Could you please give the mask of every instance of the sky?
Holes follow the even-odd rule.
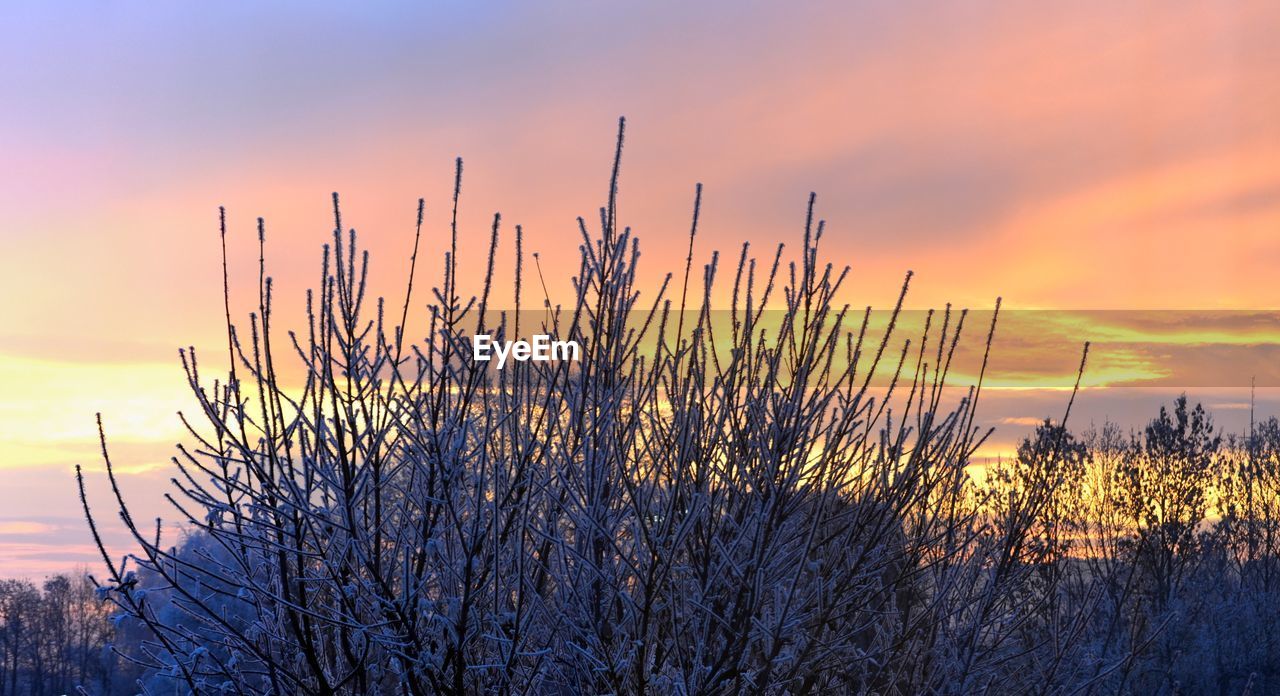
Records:
[[[847,298],[856,305],[890,306],[908,268],[916,273],[908,306],[991,308],[996,298],[1042,323],[1011,333],[1003,354],[1013,381],[984,399],[984,419],[999,430],[988,455],[1008,451],[1038,417],[1059,416],[1082,341],[1100,340],[1093,382],[1077,403],[1080,424],[1111,418],[1136,426],[1183,388],[1210,406],[1225,428],[1247,423],[1250,378],[1259,376],[1258,413],[1280,414],[1269,357],[1280,340],[1280,285],[1273,281],[1280,249],[1280,4],[1261,1],[1048,3],[875,1],[835,3],[280,3],[179,5],[126,2],[6,4],[0,7],[0,243],[0,575],[35,577],[95,562],[75,494],[73,467],[82,463],[91,477],[90,502],[109,516],[93,416],[101,411],[129,499],[159,515],[172,447],[183,438],[175,412],[191,408],[177,357],[178,346],[205,347],[212,370],[223,338],[216,210],[228,208],[233,312],[241,317],[254,307],[255,218],[266,218],[269,262],[284,316],[297,312],[331,230],[330,192],[341,192],[344,217],[374,254],[375,289],[392,293],[405,276],[417,198],[426,198],[428,247],[445,239],[455,156],[465,158],[461,264],[480,264],[492,214],[524,227],[527,249],[540,252],[553,294],[565,295],[575,264],[575,220],[602,205],[618,117],[628,118],[619,215],[641,237],[648,283],[682,266],[694,185],[705,185],[698,258],[798,241],[808,193],[817,192],[828,260],[853,267]],[[421,273],[434,278],[440,258],[429,253]],[[1022,349],[1059,338],[1051,354]]]

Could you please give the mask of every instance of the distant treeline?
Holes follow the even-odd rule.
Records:
[[[110,605],[95,595],[95,589],[85,572],[49,577],[40,587],[28,581],[0,580],[0,696],[33,696],[76,693],[81,686],[90,693],[133,693],[136,689],[135,682],[141,671],[122,661],[111,649],[114,631],[109,619]]]

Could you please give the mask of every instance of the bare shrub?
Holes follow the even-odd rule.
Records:
[[[694,207],[687,267],[650,296],[636,287],[639,240],[615,220],[621,129],[609,194],[593,236],[580,219],[580,263],[571,304],[542,306],[538,327],[527,324],[528,279],[520,227],[515,227],[514,305],[505,313],[493,295],[494,260],[505,233],[495,217],[486,269],[474,296],[463,290],[456,243],[461,164],[444,275],[431,291],[429,326],[404,326],[417,298],[412,270],[399,312],[365,296],[370,262],[342,221],[335,195],[333,244],[325,246],[320,286],[307,296],[307,326],[298,336],[273,330],[272,283],[260,261],[259,306],[243,331],[226,318],[230,374],[210,383],[192,350],[181,351],[187,377],[202,410],[188,423],[195,446],[179,450],[171,503],[193,534],[175,548],[129,513],[103,440],[108,476],[136,548],[124,564],[104,553],[103,590],[146,639],[127,654],[150,669],[145,685],[198,693],[894,693],[1085,690],[1105,683],[1132,655],[1126,648],[1087,652],[1106,593],[1071,566],[1068,488],[1082,486],[1084,454],[1062,425],[1046,427],[1023,451],[999,490],[977,487],[965,467],[988,433],[974,425],[981,386],[948,387],[948,376],[967,312],[932,311],[922,334],[904,338],[894,329],[910,274],[886,331],[870,330],[870,309],[856,312],[837,298],[849,272],[819,260],[824,231],[811,196],[796,260],[788,262],[782,245],[759,261],[745,244],[727,275],[717,254],[694,273],[700,191]],[[511,338],[536,330],[583,343],[582,362],[520,362],[496,372],[469,359],[472,332]],[[302,364],[302,386],[290,390],[280,376],[284,359]],[[720,287],[732,287],[729,306],[712,308]],[[995,321],[978,329],[990,351]]]

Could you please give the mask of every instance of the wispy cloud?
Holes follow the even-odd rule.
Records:
[[[574,271],[574,217],[599,205],[616,115],[631,117],[621,213],[642,238],[642,291],[653,292],[666,270],[682,268],[693,183],[706,183],[698,260],[749,239],[761,254],[797,238],[805,197],[814,189],[829,225],[824,250],[835,265],[852,264],[847,296],[854,305],[891,306],[906,268],[916,271],[909,306],[1004,306],[1028,309],[1262,309],[1280,306],[1273,270],[1280,264],[1280,119],[1280,43],[1273,41],[1280,8],[1272,2],[926,3],[896,3],[582,5],[568,12],[529,5],[351,9],[329,4],[306,16],[269,6],[209,6],[192,22],[178,9],[42,6],[1,10],[11,38],[0,46],[0,145],[10,166],[0,173],[4,337],[0,335],[0,510],[79,502],[63,490],[72,464],[98,465],[92,414],[102,410],[121,469],[151,483],[182,433],[174,412],[190,406],[174,348],[196,344],[209,376],[225,364],[215,206],[229,209],[233,316],[256,310],[256,215],[265,216],[280,328],[294,328],[331,224],[327,195],[337,189],[375,257],[372,293],[394,291],[405,276],[414,202],[426,195],[428,234],[444,230],[454,155],[467,157],[461,263],[483,263],[483,233],[494,210],[525,227],[526,250],[540,250],[553,296],[566,296]],[[1058,417],[1085,340],[1094,341],[1078,417],[1140,419],[1170,390],[1210,394],[1233,416],[1243,415],[1230,385],[1280,383],[1280,325],[1266,312],[1206,314],[1192,327],[1161,315],[1007,314],[992,354],[985,408],[992,424],[1014,432],[1042,414]],[[46,561],[72,556],[83,534],[72,525],[47,536]],[[975,331],[957,357],[956,380],[975,380],[981,357]],[[15,557],[40,553],[14,547],[0,553],[0,576]],[[423,254],[419,273],[438,274],[439,255]],[[410,330],[426,330],[417,306]]]

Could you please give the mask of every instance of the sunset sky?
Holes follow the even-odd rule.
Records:
[[[1280,160],[1280,4],[1265,1],[1015,3],[878,1],[841,3],[541,3],[162,5],[126,2],[8,4],[0,8],[0,217],[0,312],[0,574],[34,577],[94,561],[75,495],[73,465],[84,464],[95,478],[94,504],[105,509],[93,414],[101,410],[128,495],[158,515],[167,459],[182,436],[175,412],[191,406],[177,359],[178,346],[204,347],[212,370],[224,344],[216,208],[225,204],[231,226],[233,312],[246,315],[255,302],[256,216],[267,218],[269,261],[286,315],[318,276],[319,249],[331,232],[330,192],[341,192],[345,219],[373,251],[376,290],[391,292],[405,279],[416,200],[426,198],[428,251],[422,277],[436,279],[456,156],[465,159],[461,263],[479,269],[492,214],[525,228],[527,249],[541,253],[552,294],[566,295],[576,263],[576,215],[591,217],[603,201],[618,116],[629,119],[619,215],[641,236],[647,282],[682,267],[694,185],[705,184],[698,258],[798,241],[807,194],[817,191],[828,261],[854,266],[848,301],[889,307],[908,268],[915,271],[910,307],[959,306],[1043,311],[1057,328],[1013,333],[1003,360],[1028,386],[1061,385],[1078,363],[1080,342],[1101,339],[1097,375],[1078,403],[1081,425],[1110,417],[1135,426],[1182,388],[1211,407],[1225,428],[1239,430],[1247,420],[1249,378],[1258,377],[1260,415],[1280,414],[1280,375],[1270,373],[1280,333]],[[1007,451],[1036,418],[1061,415],[1061,390],[1018,388],[985,396],[984,416],[1000,429],[989,454]],[[1050,358],[1023,346],[1019,339],[1062,340]],[[1080,315],[1060,310],[1126,310]]]

